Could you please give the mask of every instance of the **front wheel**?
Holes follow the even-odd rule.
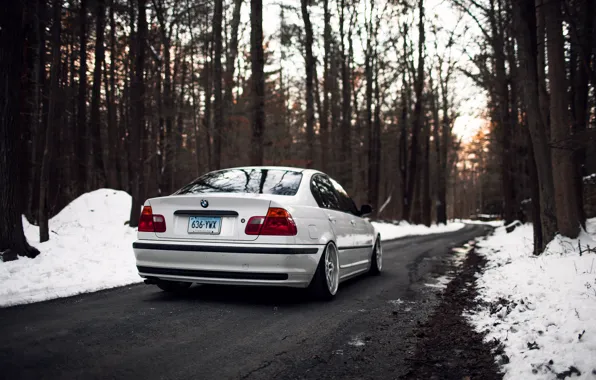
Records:
[[[324,300],[331,300],[337,292],[339,283],[339,256],[337,248],[333,242],[327,244],[324,251],[312,281],[309,287],[310,290],[316,298]]]
[[[158,287],[162,290],[166,292],[180,292],[185,290],[189,288],[192,284],[191,282],[184,282],[172,281],[160,280],[157,284]]]
[[[369,274],[373,275],[377,275],[381,274],[383,257],[382,246],[380,237],[378,237],[374,247],[371,258],[371,264]]]

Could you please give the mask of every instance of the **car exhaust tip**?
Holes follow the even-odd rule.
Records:
[[[145,284],[150,285],[155,285],[157,284],[159,280],[156,278],[146,278],[144,281]]]

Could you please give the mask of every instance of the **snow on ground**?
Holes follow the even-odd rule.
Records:
[[[460,222],[449,222],[447,225],[443,224],[438,225],[434,224],[429,227],[422,225],[413,225],[403,221],[398,224],[371,222],[377,233],[380,233],[382,240],[388,240],[395,239],[406,236],[419,235],[424,235],[457,231],[465,226],[465,224]]]
[[[587,232],[582,231],[578,239],[573,240],[557,236],[547,247],[544,253],[537,257],[532,255],[533,245],[532,225],[527,224],[517,228],[508,235],[502,226],[496,229],[494,235],[478,243],[478,252],[489,261],[477,280],[479,298],[487,304],[467,313],[469,320],[478,332],[487,332],[486,341],[496,339],[504,344],[504,355],[496,358],[506,372],[504,379],[547,379],[566,378],[596,379],[596,254],[584,252],[581,256],[578,246],[596,248],[596,218],[588,221]]]
[[[455,219],[452,221],[457,222],[459,222],[467,224],[482,224],[494,227],[499,227],[503,225],[504,221],[500,220],[482,221],[478,220],[464,219]]]
[[[132,243],[136,237],[136,230],[125,225],[129,218],[131,198],[127,193],[108,189],[101,189],[82,195],[49,221],[50,241],[39,244],[39,228],[30,224],[23,218],[25,234],[30,244],[38,248],[41,253],[36,259],[20,258],[16,261],[0,263],[0,307],[35,302],[125,285],[142,281],[136,269]]]

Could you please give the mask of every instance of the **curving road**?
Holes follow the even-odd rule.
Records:
[[[435,277],[450,270],[450,248],[487,233],[490,228],[480,225],[467,225],[463,229],[450,233],[405,238],[384,243],[384,273],[378,277],[364,277],[341,285],[336,299],[329,303],[313,302],[299,290],[195,286],[185,295],[170,295],[143,284],[30,305],[0,309],[0,377],[8,379],[332,379],[384,379],[399,378],[408,372],[409,359],[417,341],[413,329],[432,312],[438,301],[437,287],[428,286]]]

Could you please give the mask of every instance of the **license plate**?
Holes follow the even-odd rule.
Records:
[[[220,234],[221,228],[221,217],[204,217],[190,216],[189,220],[188,229],[188,233],[203,234],[208,234],[215,235]]]

